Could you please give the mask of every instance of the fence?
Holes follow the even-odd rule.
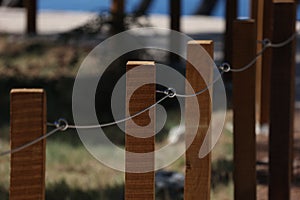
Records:
[[[36,34],[37,32],[37,8],[38,0],[27,0],[25,1],[26,11],[26,21],[27,19],[26,27],[27,25],[26,30],[27,34]],[[113,28],[117,30],[113,31],[123,31],[124,29],[124,24],[123,20],[124,16],[124,0],[112,0],[111,5],[111,13],[113,18],[112,20]],[[180,9],[181,5],[181,1],[179,0],[174,0],[170,1],[170,19],[171,17],[170,24],[170,28],[174,30],[180,31],[180,17],[181,13]]]
[[[290,23],[295,21],[295,2],[284,3],[277,1],[271,5],[274,11],[272,40],[278,44],[272,43],[266,40],[261,51],[257,53],[257,29],[255,20],[236,20],[233,25],[233,51],[232,70],[224,65],[221,70],[235,72],[233,78],[234,143],[234,199],[256,199],[256,142],[255,137],[256,111],[257,77],[261,76],[255,71],[261,69],[255,67],[255,62],[269,47],[273,47],[271,60],[270,117],[269,176],[269,199],[290,199],[290,188],[292,172],[292,161],[293,107],[295,69],[295,25]],[[11,147],[12,151],[1,154],[11,153],[10,200],[25,199],[45,199],[45,157],[46,137],[60,130],[72,127],[61,121],[57,128],[46,134],[46,101],[45,92],[41,89],[13,89],[11,93]],[[186,67],[186,78],[195,91],[203,91],[199,94],[195,95],[200,106],[201,119],[198,123],[197,135],[186,152],[186,167],[184,197],[186,200],[205,199],[210,199],[211,155],[209,154],[203,158],[199,158],[198,154],[206,133],[209,129],[212,111],[212,104],[209,93],[212,88],[208,87],[203,79],[189,62]],[[154,171],[145,173],[134,173],[126,172],[125,177],[125,199],[155,199],[154,182]],[[155,85],[151,84],[142,87],[134,93],[134,98],[126,99],[129,115],[133,115],[154,104],[156,93]],[[155,124],[147,127],[144,132],[153,136],[142,138],[137,138],[126,134],[126,150],[131,152],[142,153],[154,151],[155,141],[153,134],[155,130]],[[140,66],[146,66],[142,76],[150,81],[155,82],[155,62],[139,62],[127,62],[127,70]],[[201,45],[213,58],[213,41],[193,41],[188,44],[188,60],[199,60],[195,55],[196,46]],[[133,165],[140,165],[154,170],[154,153],[152,156],[132,162],[130,156],[126,155],[126,168],[129,169]],[[186,98],[186,140],[189,140],[189,129],[195,106]],[[143,112],[133,118],[134,122],[143,126],[149,124],[149,114],[155,119],[155,112],[147,113]],[[127,94],[132,93],[131,89],[138,85],[140,73],[126,78]],[[126,120],[126,132],[137,132]],[[202,72],[212,78],[212,70]],[[187,88],[186,93],[191,93]],[[166,97],[173,95],[169,93]]]

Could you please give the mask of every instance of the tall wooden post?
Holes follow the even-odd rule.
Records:
[[[154,185],[154,171],[155,131],[155,109],[150,110],[134,118],[133,121],[127,121],[125,125],[126,127],[126,137],[125,141],[126,153],[126,163],[125,186],[125,200],[152,200],[155,198]],[[126,85],[127,86],[126,93],[126,106],[127,116],[133,115],[155,103],[156,99],[156,88],[155,84],[149,84],[143,85],[143,82],[154,83],[156,79],[155,72],[156,74],[154,62],[144,62],[141,61],[137,62],[127,62]],[[127,72],[139,66],[143,67],[143,70],[136,71],[132,73]],[[148,169],[149,172],[141,173],[142,169]],[[136,153],[140,155],[132,155],[129,153]],[[133,91],[135,87],[137,90]],[[138,172],[132,172],[136,170]]]
[[[117,33],[123,31],[125,29],[124,24],[125,10],[124,12],[125,6],[125,0],[112,0],[111,8],[112,20],[112,28],[114,33]]]
[[[232,61],[232,43],[233,37],[232,39],[233,29],[233,23],[237,18],[237,8],[238,4],[237,0],[226,0],[226,24],[225,43],[225,61],[230,62]]]
[[[26,11],[27,23],[27,34],[36,34],[36,28],[37,6],[37,0],[25,0]]]
[[[181,0],[170,0],[170,16],[171,18],[170,23],[170,27],[171,29],[176,31],[180,31],[180,27],[181,23],[180,25],[181,11]]]
[[[180,32],[181,28],[181,0],[169,0],[170,6],[170,26],[171,30],[172,30]],[[177,41],[171,33],[171,35],[169,40],[170,48],[173,49],[181,49],[181,41]],[[175,63],[180,61],[180,56],[170,53],[169,58],[171,63],[175,62]]]
[[[234,199],[252,200],[256,199],[256,157],[255,112],[255,77],[256,73],[255,66],[252,66],[245,71],[233,73],[233,101],[234,123]],[[233,31],[233,56],[234,54],[232,65],[235,69],[241,68],[250,62],[255,57],[256,51],[256,26],[254,20],[238,20],[234,22]]]
[[[295,57],[296,39],[294,41],[280,48],[274,48],[273,53],[271,69],[270,123],[269,152],[269,200],[290,199],[290,191],[292,171],[293,151],[293,125],[294,119],[295,71]],[[284,41],[290,37],[295,33],[296,11],[296,7],[297,3],[293,1],[281,0],[274,0],[274,13],[273,36],[273,42],[276,43]]]
[[[270,48],[265,51],[263,56],[262,59],[262,71],[261,92],[261,103],[260,122],[262,125],[265,124],[269,124],[270,102],[270,73],[271,69],[272,49]],[[272,42],[273,23],[273,0],[264,0],[263,27],[263,38],[267,38],[271,40]]]
[[[184,194],[185,200],[201,199],[206,200],[210,199],[211,175],[211,155],[210,153],[203,158],[199,158],[199,151],[204,141],[206,134],[210,134],[209,126],[210,124],[212,112],[212,103],[209,91],[208,89],[207,91],[197,97],[199,106],[192,103],[191,99],[187,98],[186,101],[185,121],[186,131],[186,138],[187,144],[191,144],[187,150],[186,153],[186,170]],[[207,66],[208,62],[204,59],[199,59],[199,52],[197,51],[200,45],[206,50],[213,60],[214,47],[212,41],[192,41],[188,43],[188,50],[187,55],[189,62],[186,68],[186,77],[187,81],[192,87],[194,91],[193,91],[188,87],[186,87],[186,93],[191,94],[195,91],[200,91],[207,87],[206,81],[211,83],[213,75],[213,66],[204,68],[201,66]],[[195,116],[194,112],[200,108],[200,121],[195,125],[192,120]],[[191,132],[196,125],[198,128],[195,138],[191,143],[190,138],[192,134]],[[190,63],[197,64],[194,66]],[[202,71],[200,75],[198,71]],[[205,76],[205,80],[201,75]]]
[[[232,49],[232,45],[233,37],[232,39],[233,29],[233,23],[237,18],[237,13],[238,1],[236,0],[226,0],[226,31],[224,41],[225,45],[224,46],[224,61],[227,62],[232,63],[232,56],[233,58]],[[232,72],[224,74],[225,81],[226,80],[231,80],[232,76]]]
[[[11,91],[11,149],[19,147],[45,134],[46,130],[46,99],[45,92],[41,89],[15,89]],[[19,200],[23,199],[34,200],[38,199],[41,200],[45,199],[45,151],[46,141],[44,140],[11,155],[11,161],[10,192],[10,200]]]
[[[262,0],[252,0],[251,12],[252,20],[253,18],[256,22],[257,38],[258,42],[263,40],[263,29],[264,23],[263,25],[264,11],[264,1]],[[261,124],[261,101],[262,103],[261,97],[262,89],[261,91],[262,83],[262,59],[263,58],[259,57],[256,63],[256,123],[260,125]],[[257,53],[261,51],[262,49],[262,45],[261,43],[257,43]]]

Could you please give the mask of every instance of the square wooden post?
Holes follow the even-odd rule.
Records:
[[[206,134],[210,134],[209,126],[210,124],[212,112],[212,103],[209,91],[209,89],[197,97],[199,106],[192,103],[191,99],[187,98],[186,101],[186,109],[185,113],[186,139],[187,143],[190,143],[189,138],[192,134],[189,132],[194,130],[190,127],[197,126],[198,128],[196,135],[190,146],[188,148],[186,152],[186,172],[185,177],[184,200],[192,200],[199,199],[206,200],[210,199],[211,175],[211,152],[203,158],[199,158],[199,151],[204,141]],[[192,87],[194,91],[186,87],[186,93],[189,94],[202,90],[207,87],[206,81],[210,83],[212,82],[213,72],[213,66],[207,67],[201,67],[208,64],[207,60],[200,60],[198,49],[200,45],[206,50],[213,60],[213,51],[214,53],[213,41],[192,41],[188,43],[188,49],[187,56],[190,63],[187,63],[186,72],[186,77],[187,81]],[[195,118],[194,111],[200,109],[200,120],[197,124],[193,124],[191,119]],[[193,66],[192,63],[197,63],[197,66]],[[202,71],[200,75],[198,71]],[[205,76],[204,79],[201,74]]]
[[[224,55],[224,60],[227,62],[232,63],[232,43],[233,37],[232,39],[233,29],[233,23],[237,18],[237,13],[238,1],[236,0],[226,0],[226,30],[224,44],[225,42]]]
[[[126,129],[125,145],[126,151],[126,163],[125,186],[125,200],[151,200],[155,199],[155,181],[154,162],[155,140],[155,109],[152,109],[134,118],[133,121],[126,121],[125,127]],[[139,61],[139,62],[127,62],[126,85],[126,116],[133,115],[150,106],[156,102],[156,84],[149,84],[143,85],[143,82],[155,83],[156,77],[155,65],[154,62]],[[143,70],[138,70],[131,73],[129,71],[134,69],[141,66]],[[144,169],[148,169],[148,172],[140,173]],[[136,153],[140,155],[132,155],[129,153]]]
[[[27,26],[27,34],[36,34],[37,30],[36,26],[37,16],[37,0],[24,0],[26,8]]]
[[[17,148],[43,135],[46,133],[46,99],[45,92],[41,89],[15,89],[11,91],[11,149]],[[46,141],[43,140],[35,144],[11,155],[11,165],[10,188],[10,200],[41,200],[45,199],[45,151]]]
[[[269,156],[269,200],[290,199],[290,190],[292,173],[293,151],[293,134],[295,91],[295,56],[296,40],[280,48],[274,48],[273,53],[271,69],[270,118]],[[273,43],[278,43],[286,40],[292,36],[295,32],[296,12],[297,3],[293,1],[274,0],[274,13],[273,36]]]
[[[172,30],[179,31],[180,33],[180,28],[181,22],[180,24],[181,12],[181,0],[169,0],[170,4],[170,16],[171,18],[170,23],[170,27]]]
[[[262,0],[252,0],[251,3],[252,3],[251,10],[252,20],[253,18],[256,22],[257,38],[258,41],[262,41],[264,39],[263,36],[263,29],[264,23],[263,25],[264,11],[264,1]],[[261,57],[257,59],[256,66],[256,123],[259,125],[263,125],[263,124],[261,120],[261,106],[262,98],[261,100],[262,90],[262,59]],[[262,43],[257,43],[257,53],[261,51],[262,49]]]
[[[262,59],[262,70],[261,91],[261,104],[260,121],[261,125],[268,124],[269,124],[270,102],[270,73],[271,67],[272,51],[271,47],[265,51],[263,56]],[[272,37],[274,36],[272,35],[273,29],[273,0],[264,0],[263,23],[263,38],[267,38],[273,41]]]
[[[256,75],[255,65],[242,72],[233,72],[233,93],[234,135],[234,199],[252,200],[256,200],[256,138],[255,127],[256,123],[255,108],[255,89]],[[256,43],[256,26],[254,20],[238,20],[234,22],[233,31],[233,56],[234,54],[232,65],[233,69],[238,69],[246,65],[255,57],[257,48]]]

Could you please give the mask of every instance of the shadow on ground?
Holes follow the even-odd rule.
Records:
[[[119,200],[123,199],[123,195],[124,187],[123,185],[115,185],[111,187],[102,188],[104,189],[99,188],[99,190],[86,190],[84,191],[78,188],[72,188],[65,183],[65,181],[61,181],[61,182],[51,185],[46,189],[46,200],[58,200],[56,199],[63,200]],[[3,200],[8,200],[9,196],[8,191],[3,188],[0,188],[0,199]]]

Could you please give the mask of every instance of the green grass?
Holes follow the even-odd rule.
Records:
[[[47,140],[46,175],[46,200],[59,199],[66,200],[113,199],[119,199],[123,193],[124,181],[124,173],[116,171],[100,163],[92,156],[88,152],[81,143],[75,131],[69,131],[71,132],[59,133]],[[211,195],[212,199],[233,199],[232,166],[232,133],[225,130],[224,133],[213,150],[212,157],[213,161],[212,166],[212,186]],[[9,156],[0,158],[0,174],[1,178],[0,187],[0,199],[4,200],[8,198],[9,182]],[[184,155],[175,162],[166,168],[166,170],[172,170],[184,173],[185,169]],[[1,151],[9,148],[9,144],[6,133],[1,138]],[[1,132],[6,132],[9,128],[3,128]]]
[[[43,38],[37,39],[19,38],[11,40],[8,35],[0,35],[0,75],[6,77],[21,77],[34,78],[57,79],[57,77],[74,77],[81,63],[92,47],[87,48],[80,45],[74,44],[70,45],[62,41],[57,41],[53,39]]]
[[[58,133],[52,136],[47,140],[46,165],[46,200],[59,199],[66,200],[70,199],[74,200],[81,199],[119,199],[123,193],[124,183],[124,173],[116,171],[100,163],[85,149],[75,131],[69,131]],[[212,199],[233,199],[232,168],[233,168],[232,161],[233,155],[232,138],[233,136],[231,132],[225,129],[212,153],[212,186],[211,195]],[[0,157],[0,174],[1,178],[0,187],[0,199],[8,199],[9,183],[9,156],[4,157]],[[184,173],[185,169],[185,160],[183,156],[165,169]],[[8,135],[9,128],[6,126],[1,129],[1,140],[0,138],[1,152],[5,149],[9,149]],[[113,131],[113,127],[106,130],[111,134]],[[165,145],[164,142],[157,145],[159,147]],[[227,116],[230,120],[231,113]]]
[[[34,40],[18,38],[13,40],[8,36],[0,36],[0,74],[2,82],[1,91],[6,90],[8,96],[8,87],[36,87],[36,86],[45,88],[48,96],[48,117],[53,121],[56,117],[61,116],[71,119],[71,102],[73,79],[79,66],[85,55],[89,52],[91,48],[81,44],[68,44],[65,42],[41,40]],[[92,157],[82,144],[74,130],[54,135],[47,141],[46,174],[46,200],[56,199],[63,200],[87,200],[91,199],[96,200],[112,200],[119,199],[123,193],[124,183],[124,173],[116,171],[105,166]],[[212,164],[212,199],[232,199],[233,195],[232,176],[232,133],[225,130],[213,151],[212,156],[213,163]],[[10,156],[0,157],[0,200],[8,200],[10,164]],[[9,129],[7,125],[0,124],[2,127],[0,130],[0,152],[9,148]],[[9,99],[2,96],[0,102],[1,108],[0,123],[4,121],[8,124],[9,109]],[[169,122],[165,126],[165,133],[178,123],[179,117],[178,111],[173,108],[168,115]],[[185,169],[185,164],[184,155],[165,169],[184,173]],[[108,134],[113,133],[118,137],[111,136],[115,143],[120,144],[124,137],[119,137],[118,133],[113,127],[107,129]],[[158,142],[162,145],[166,134],[162,133]],[[5,80],[11,78],[10,82]]]

